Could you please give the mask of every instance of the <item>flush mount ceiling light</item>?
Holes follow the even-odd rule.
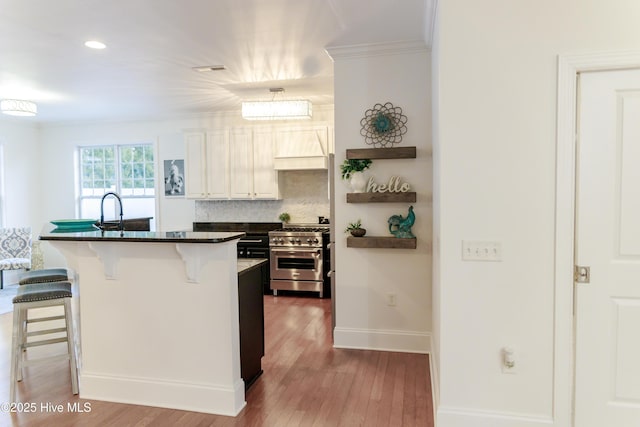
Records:
[[[37,113],[37,105],[33,102],[24,100],[6,99],[1,101],[0,102],[0,111],[5,114],[9,115],[18,116],[35,116]]]
[[[274,94],[274,99],[270,101],[262,101],[242,102],[242,118],[249,120],[280,120],[303,119],[310,119],[312,115],[312,103],[308,100],[275,100],[276,94],[285,92],[283,88],[269,88],[270,92]]]

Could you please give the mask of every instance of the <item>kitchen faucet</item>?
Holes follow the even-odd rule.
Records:
[[[119,214],[120,218],[118,229],[120,232],[124,231],[123,216],[123,212],[122,201],[120,197],[117,193],[113,192],[108,192],[103,195],[101,202],[100,209],[101,214],[100,219],[100,227],[104,232],[104,202],[106,197],[110,195],[115,196],[119,203],[120,210]]]

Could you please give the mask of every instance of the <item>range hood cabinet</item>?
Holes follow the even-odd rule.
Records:
[[[327,169],[328,165],[328,127],[324,126],[315,126],[315,127],[280,129],[275,131],[274,169],[278,170],[310,170]]]

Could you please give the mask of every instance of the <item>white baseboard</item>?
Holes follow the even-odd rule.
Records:
[[[209,384],[198,384],[139,378],[127,378],[83,373],[80,377],[80,397],[84,399],[91,399],[122,403],[169,408],[229,416],[236,416],[246,405],[244,398],[244,383],[241,379],[233,387],[217,386]]]
[[[555,426],[553,419],[549,417],[521,414],[477,411],[460,408],[454,408],[442,407],[437,409],[435,416],[437,420],[436,427],[544,427]]]
[[[390,351],[427,354],[431,352],[431,334],[411,331],[379,330],[335,327],[334,332],[334,348],[341,348]]]

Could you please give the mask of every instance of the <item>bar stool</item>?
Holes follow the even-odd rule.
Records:
[[[24,273],[20,276],[18,284],[22,286],[27,284],[42,283],[61,282],[70,281],[67,268],[49,268],[47,269],[31,270]],[[26,339],[26,328],[24,333],[22,338]],[[27,325],[26,322],[22,324],[25,329]]]
[[[71,305],[71,299],[72,295],[70,282],[50,282],[21,285],[14,298],[12,347],[10,385],[10,401],[15,403],[16,393],[16,382],[23,379],[23,367],[44,361],[63,360],[70,360],[72,390],[73,394],[78,394],[77,362],[76,357]],[[67,342],[67,354],[28,359],[25,358],[27,348],[58,343]],[[29,318],[28,313],[30,309],[52,306],[64,306],[64,315]],[[57,321],[65,319],[65,327],[49,327],[41,330],[29,331],[28,325],[44,322]],[[28,341],[29,337],[40,336],[65,333],[65,336],[38,340]]]
[[[57,282],[62,281],[69,281],[68,273],[67,269],[63,268],[48,268],[50,269],[33,270],[26,272],[20,276],[19,285],[23,285],[37,283]]]

